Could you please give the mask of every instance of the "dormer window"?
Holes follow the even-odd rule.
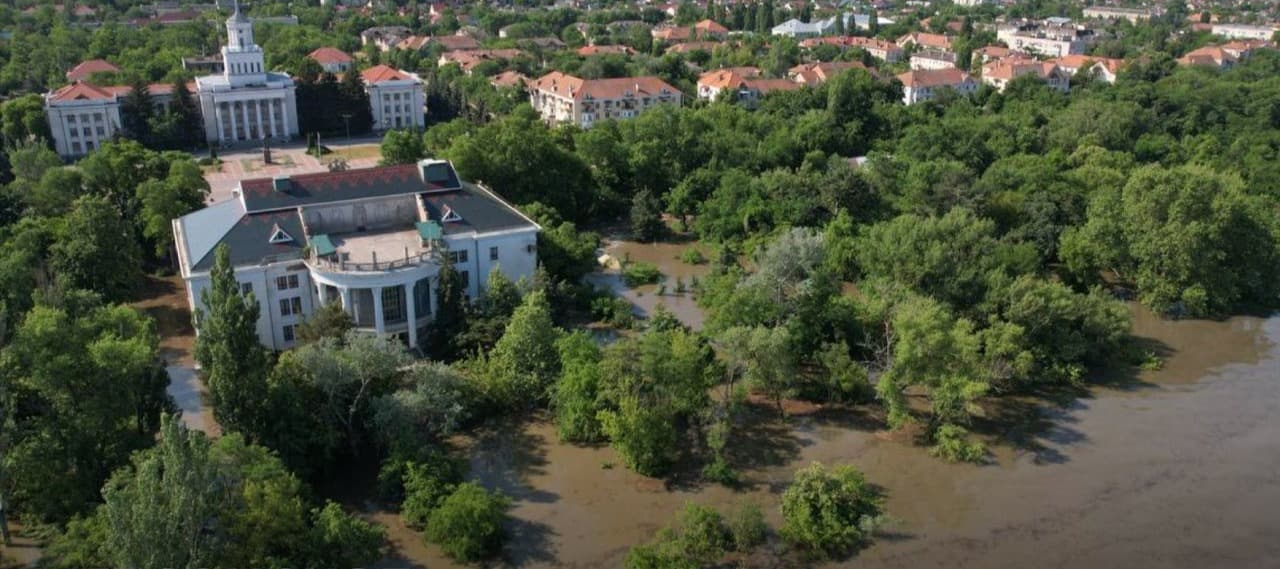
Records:
[[[280,244],[293,242],[292,236],[285,231],[277,224],[273,226],[273,229],[269,241],[272,244]]]
[[[445,206],[443,214],[441,220],[444,222],[457,222],[462,220],[462,217],[456,212],[449,207]]]

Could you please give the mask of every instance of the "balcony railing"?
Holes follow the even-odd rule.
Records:
[[[387,260],[378,260],[375,254],[371,262],[354,262],[328,256],[323,257],[312,254],[307,262],[318,268],[331,271],[346,272],[371,272],[386,271],[415,266],[427,263],[439,263],[441,251],[433,250]]]

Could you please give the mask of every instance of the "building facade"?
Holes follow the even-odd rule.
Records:
[[[903,85],[903,103],[909,105],[933,99],[940,92],[944,90],[951,90],[961,95],[969,95],[975,93],[979,85],[969,74],[957,69],[939,69],[935,70],[913,70],[896,76]]]
[[[1211,32],[1215,35],[1231,39],[1271,40],[1280,28],[1274,25],[1257,25],[1235,24],[1226,23],[1228,24],[1214,24]]]
[[[263,51],[254,41],[251,21],[241,13],[237,1],[232,15],[226,22],[228,40],[221,50],[224,67],[223,74],[203,76],[196,79],[196,93],[204,123],[206,139],[209,143],[226,146],[242,142],[272,139],[284,141],[296,136],[299,132],[294,81],[285,73],[266,71]]]
[[[532,105],[549,124],[571,123],[588,129],[597,121],[611,119],[630,119],[649,109],[666,104],[681,105],[682,94],[679,90],[656,77],[638,77],[586,80],[559,72],[552,72],[534,81],[529,87]]]
[[[1072,24],[1069,19],[1051,18],[1041,22],[1022,22],[1004,25],[997,29],[997,39],[1003,42],[1012,50],[1016,52],[1047,57],[1060,57],[1076,54],[1083,54],[1097,38],[1090,29]]]
[[[385,65],[378,65],[365,70],[361,73],[369,97],[373,119],[373,130],[382,130],[404,128],[425,129],[425,107],[426,103],[422,80],[417,75],[398,70]]]
[[[252,293],[260,307],[257,331],[262,344],[277,351],[295,346],[298,326],[325,303],[340,303],[359,331],[396,335],[413,349],[421,346],[433,314],[437,312],[435,295],[440,267],[448,257],[463,279],[466,298],[475,300],[483,294],[483,284],[492,270],[500,270],[513,280],[532,276],[537,265],[536,248],[538,225],[484,187],[460,181],[451,164],[433,159],[412,164],[241,181],[234,197],[172,221],[179,263],[193,315],[204,308],[203,293],[211,284],[210,272],[218,245],[227,245],[241,292]]]

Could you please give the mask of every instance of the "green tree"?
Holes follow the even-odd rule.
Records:
[[[394,129],[385,133],[381,146],[381,152],[382,156],[380,164],[384,165],[413,163],[423,158],[426,154],[422,137],[418,132],[402,129]]]
[[[112,301],[129,300],[142,279],[140,255],[133,231],[105,199],[95,196],[83,196],[75,201],[57,240],[50,248],[51,264],[60,283],[67,287],[95,291]]]
[[[445,361],[451,361],[460,357],[457,338],[466,330],[467,320],[467,307],[465,297],[465,283],[447,254],[443,259],[437,277],[435,314],[429,330],[427,349],[434,358]]]
[[[50,140],[50,136],[47,117],[44,108],[44,102],[39,94],[29,94],[9,99],[0,105],[0,132],[3,136],[6,146],[24,141],[39,140]]]
[[[350,330],[354,327],[354,323],[343,307],[340,300],[334,300],[318,308],[298,327],[297,334],[298,345],[304,345],[316,342],[323,338],[330,338],[341,339]]]
[[[601,350],[594,339],[586,330],[579,330],[561,337],[556,343],[561,363],[561,374],[556,383],[552,401],[561,440],[575,442],[594,442],[602,439],[604,435],[597,415],[600,409],[599,396]]]
[[[129,85],[130,89],[123,99],[120,108],[121,121],[120,125],[123,135],[139,142],[145,146],[152,143],[151,121],[155,115],[155,105],[149,86],[146,81],[139,77],[133,80]]]
[[[484,397],[499,408],[514,408],[546,401],[550,395],[549,391],[560,371],[560,362],[555,343],[560,333],[552,322],[550,308],[545,293],[534,291],[525,296],[519,308],[515,310],[503,335],[489,355],[484,366]]]
[[[847,555],[870,541],[875,530],[882,522],[882,509],[879,497],[860,471],[849,465],[838,466],[830,470],[816,462],[796,472],[793,482],[783,493],[781,509],[783,518],[782,535],[790,542],[817,556],[838,558]]]
[[[1273,306],[1276,301],[1277,263],[1276,214],[1258,198],[1245,194],[1241,178],[1192,165],[1169,168],[1153,165],[1136,170],[1121,190],[1098,194],[1089,207],[1088,221],[1083,227],[1063,233],[1061,255],[1072,275],[1081,282],[1096,282],[1102,269],[1136,285],[1142,302],[1156,309],[1193,315],[1222,314],[1243,308]]]
[[[243,293],[232,266],[229,247],[222,243],[215,250],[215,261],[210,273],[210,286],[200,292],[201,306],[195,310],[199,333],[195,345],[195,358],[204,372],[212,401],[215,418],[224,429],[246,433],[250,436],[262,432],[265,419],[264,405],[267,399],[267,355],[258,338],[257,327],[260,307],[253,292]]]
[[[646,242],[655,240],[660,237],[665,228],[662,220],[661,203],[647,190],[642,190],[633,197],[630,213],[632,236],[637,240]]]
[[[461,561],[468,562],[477,561],[496,554],[501,548],[506,537],[502,525],[506,518],[506,512],[510,500],[500,494],[490,493],[475,483],[468,482],[459,485],[430,515],[425,534],[427,539],[440,545],[446,554]]]
[[[192,160],[171,162],[167,178],[148,180],[137,188],[138,200],[141,204],[140,221],[142,235],[152,242],[155,256],[164,259],[173,245],[172,220],[203,207],[210,189],[199,168]]]

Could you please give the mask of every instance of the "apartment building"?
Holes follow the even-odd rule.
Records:
[[[909,63],[910,68],[914,70],[926,70],[956,68],[957,56],[955,53],[934,49],[927,49],[912,54]]]
[[[811,38],[803,40],[799,44],[801,48],[811,49],[820,45],[832,45],[842,49],[861,48],[874,58],[890,63],[898,62],[904,57],[905,51],[895,43],[879,39],[849,36],[833,36],[829,37]]]
[[[1273,25],[1253,25],[1224,23],[1212,25],[1212,34],[1230,39],[1261,40],[1270,40],[1276,36],[1277,31],[1280,31],[1280,27]]]
[[[772,79],[759,77],[761,71],[755,67],[722,68],[702,74],[697,83],[699,98],[705,100],[717,100],[726,93],[731,93],[734,101],[750,107],[757,105],[762,98],[771,92],[801,89],[804,85],[788,79]]]
[[[1132,8],[1098,5],[1100,6],[1091,6],[1083,8],[1083,15],[1085,19],[1102,20],[1126,20],[1133,24],[1137,24],[1141,22],[1148,21],[1158,13],[1150,8]]]
[[[1059,57],[1075,54],[1083,54],[1091,44],[1096,41],[1096,35],[1088,28],[1076,25],[1066,18],[1050,18],[1043,21],[1021,21],[998,26],[997,39],[1005,43],[1012,51],[1045,57]]]
[[[296,345],[297,329],[318,307],[339,302],[361,332],[396,335],[412,348],[421,346],[433,314],[438,312],[434,295],[440,267],[448,257],[461,275],[467,299],[480,298],[487,275],[497,268],[514,280],[534,275],[538,225],[485,187],[460,181],[450,162],[428,159],[414,164],[243,180],[231,198],[172,221],[180,270],[193,314],[204,308],[202,294],[210,286],[216,246],[227,245],[241,291],[256,298],[260,309],[256,329],[262,345],[279,351]]]
[[[657,77],[636,77],[586,80],[559,72],[552,72],[534,81],[529,87],[532,106],[539,112],[544,120],[553,124],[570,123],[588,129],[597,121],[609,119],[630,119],[651,108],[666,104],[680,105],[683,97],[680,91]]]
[[[897,79],[903,84],[903,103],[909,105],[931,100],[939,93],[945,90],[950,90],[962,95],[969,95],[975,93],[979,85],[969,74],[957,69],[938,69],[936,70],[914,70],[898,75]]]

